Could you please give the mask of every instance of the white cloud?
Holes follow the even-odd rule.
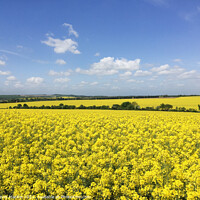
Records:
[[[14,76],[10,76],[6,78],[8,81],[12,81],[16,80],[16,77]]]
[[[47,37],[52,36],[53,37],[55,35],[51,32],[45,34]]]
[[[115,70],[110,69],[112,70],[107,70],[95,69],[83,70],[79,68],[77,68],[76,71],[78,73],[90,75],[112,75],[118,73],[118,72],[119,71]]]
[[[182,73],[184,70],[185,69],[178,67],[180,66],[175,66],[172,68],[161,71],[158,72],[158,75],[165,75],[178,74]]]
[[[97,82],[93,82],[89,84],[92,86],[97,85],[99,83]]]
[[[77,46],[78,46],[77,42],[76,42],[71,39],[65,39],[63,40],[50,37],[47,37],[49,38],[45,41],[41,41],[41,43],[43,43],[47,45],[47,46],[54,47],[54,52],[57,53],[64,53],[68,51],[74,54],[80,54],[80,52],[81,51],[77,50]]]
[[[142,65],[145,65],[143,66],[149,67],[153,67],[155,65],[150,63],[146,63]]]
[[[0,66],[5,66],[6,64],[6,62],[2,60],[0,60]]]
[[[131,79],[127,80],[127,82],[136,82],[138,81],[134,79]]]
[[[158,77],[159,76],[154,76],[149,79],[149,80],[153,81],[157,79]]]
[[[7,86],[13,86],[16,87],[14,86],[20,82],[15,80],[17,80],[15,76],[9,76],[5,79],[7,80],[3,83]]]
[[[73,36],[78,37],[79,36],[77,32],[74,30],[72,25],[67,23],[64,23],[63,26],[68,27],[69,35],[75,35]]]
[[[89,86],[94,86],[98,84],[98,82],[97,81],[93,82],[82,81],[76,86],[80,87]]]
[[[165,70],[169,68],[169,65],[167,64],[163,65],[159,66],[161,67],[155,67],[150,70],[153,72],[160,72]]]
[[[118,75],[122,78],[126,78],[132,75],[132,72],[130,71],[126,71],[125,73]]]
[[[104,57],[104,58],[100,60],[101,61],[97,63],[93,63],[90,68],[91,69],[85,70],[78,68],[77,67],[76,72],[84,74],[93,75],[111,75],[115,74],[119,72],[119,70],[127,70],[131,71],[139,69],[139,67],[140,59],[133,60],[119,59],[114,59],[114,57]]]
[[[53,70],[50,70],[48,74],[51,76],[69,76],[70,74],[70,72],[68,71],[63,71],[57,72]]]
[[[112,85],[109,83],[104,83],[106,84],[102,84],[107,87]]]
[[[14,86],[16,88],[22,88],[23,86],[19,81],[15,83]]]
[[[181,79],[197,78],[200,78],[198,75],[196,70],[190,70],[192,71],[185,72],[179,75],[178,78]]]
[[[67,64],[65,63],[67,62],[62,59],[57,59],[56,62],[56,64],[63,65]]]
[[[10,73],[10,71],[1,71],[0,69],[0,75],[9,75]]]
[[[15,52],[1,49],[0,52],[2,52],[8,54],[17,56],[25,58],[28,58],[24,56]]]
[[[98,52],[93,56],[99,57],[100,55],[100,53]]]
[[[110,89],[115,90],[119,90],[120,88],[118,86],[114,86]]]
[[[174,66],[173,68],[171,67],[167,64],[163,65],[159,66],[161,67],[155,67],[151,69],[152,72],[156,72],[158,76],[159,75],[166,75],[179,74],[183,72],[184,70],[184,69],[178,66]]]
[[[53,80],[55,81],[53,82],[60,83],[65,83],[70,81],[70,79],[68,78],[58,78]]]
[[[27,79],[27,82],[30,83],[36,84],[40,84],[45,80],[43,78],[39,77],[31,77]]]
[[[148,76],[152,74],[153,73],[149,71],[137,70],[134,75],[134,76],[138,76],[136,77],[141,76]]]
[[[174,62],[181,62],[182,60],[178,58],[177,58],[172,61]]]
[[[21,88],[22,86],[22,85],[19,81],[15,81],[17,80],[15,76],[9,76],[6,78],[6,82],[5,80],[4,85],[9,86],[11,86],[17,88]]]
[[[82,82],[79,84],[85,85],[89,83],[85,81],[80,81]]]
[[[128,82],[132,83],[130,82],[139,83],[143,83],[145,81],[141,80],[130,79],[126,81]]]

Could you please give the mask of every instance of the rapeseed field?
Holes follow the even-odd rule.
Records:
[[[76,110],[0,110],[0,195],[21,195],[38,195],[42,196],[55,195],[64,195],[84,197],[92,199],[200,199],[200,114],[194,113],[157,112],[139,111],[130,111]]]
[[[197,109],[198,109],[198,104],[200,104],[200,96],[190,96],[192,97],[188,97],[168,98],[157,98],[129,99],[115,99],[95,100],[63,100],[47,101],[43,101],[25,102],[21,102],[21,104],[27,103],[30,106],[40,106],[44,105],[47,106],[63,104],[79,106],[81,105],[88,106],[92,106],[94,105],[99,106],[106,105],[111,106],[114,104],[121,104],[128,101],[131,102],[137,102],[141,108],[150,107],[156,107],[163,103],[166,104],[170,104],[174,106],[174,108],[179,107],[184,107],[188,109],[190,108]],[[17,106],[19,103],[0,103],[0,108],[7,108],[10,106]]]

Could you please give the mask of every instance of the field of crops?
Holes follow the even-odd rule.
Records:
[[[162,103],[166,104],[170,104],[174,106],[174,108],[179,107],[191,108],[198,109],[198,104],[200,104],[200,96],[196,96],[192,97],[188,97],[170,98],[162,98],[134,99],[116,99],[96,100],[70,100],[44,101],[24,102],[21,103],[22,104],[26,103],[30,106],[40,106],[44,105],[49,106],[54,105],[58,105],[61,103],[69,105],[73,105],[78,106],[82,105],[87,106],[92,106],[94,105],[99,106],[106,105],[111,106],[114,104],[120,104],[127,101],[131,102],[135,101],[136,102],[142,107],[152,107],[150,106],[156,107],[160,105]],[[20,103],[18,103],[0,103],[0,108],[7,108],[10,106],[15,106]]]
[[[53,195],[86,196],[95,199],[200,199],[200,114],[196,113],[151,112],[143,111],[119,111],[87,110],[0,110],[0,195]]]

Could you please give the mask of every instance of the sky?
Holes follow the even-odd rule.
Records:
[[[0,6],[1,10],[0,15],[0,94],[48,94],[103,95],[111,96],[116,95],[183,95],[200,94],[200,0],[194,0],[70,0],[0,0]]]

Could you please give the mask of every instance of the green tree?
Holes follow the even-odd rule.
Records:
[[[120,105],[118,104],[113,104],[112,107],[112,109],[117,110],[121,109],[120,108]]]

